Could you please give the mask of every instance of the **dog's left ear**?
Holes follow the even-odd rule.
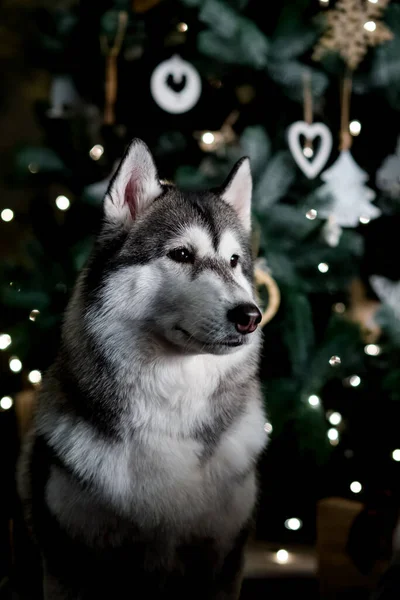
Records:
[[[233,207],[246,230],[250,232],[251,224],[251,208],[252,186],[252,179],[249,159],[246,157],[239,160],[233,168],[229,176],[223,185],[221,195],[222,199]]]
[[[127,225],[135,219],[162,193],[162,189],[152,155],[144,142],[138,139],[134,139],[128,148],[111,182],[104,201],[104,210],[107,221],[116,224]]]

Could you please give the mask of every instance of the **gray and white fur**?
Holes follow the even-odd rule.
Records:
[[[237,599],[240,587],[243,551],[256,500],[256,462],[266,442],[265,418],[257,374],[261,333],[256,327],[261,315],[255,303],[250,238],[251,173],[248,159],[240,160],[222,187],[201,193],[186,193],[160,181],[151,154],[143,141],[132,141],[110,185],[104,203],[104,222],[90,258],[79,278],[65,316],[57,359],[44,378],[33,428],[22,457],[19,478],[20,494],[43,559],[45,600],[117,598]]]

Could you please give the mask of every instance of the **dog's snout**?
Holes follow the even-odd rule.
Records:
[[[229,310],[227,314],[228,320],[234,324],[237,331],[243,334],[247,334],[252,333],[260,322],[262,317],[261,313],[255,304],[247,303],[245,304],[241,304],[232,309]]]

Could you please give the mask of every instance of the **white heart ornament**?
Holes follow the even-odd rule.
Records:
[[[165,111],[174,114],[181,114],[186,112],[193,108],[200,98],[202,85],[200,76],[194,66],[182,59],[177,54],[160,63],[155,69],[151,77],[150,84],[151,93],[156,103]],[[170,75],[177,84],[184,82],[182,89],[179,91],[173,89],[168,85],[167,79]]]
[[[292,124],[288,130],[288,144],[293,157],[297,164],[303,172],[309,179],[313,179],[318,175],[325,165],[331,152],[332,146],[332,138],[331,133],[327,126],[322,123],[317,123],[309,124],[303,121],[299,121]],[[304,154],[300,142],[300,135],[311,141],[320,136],[321,142],[318,151],[314,155],[313,160],[308,160]]]

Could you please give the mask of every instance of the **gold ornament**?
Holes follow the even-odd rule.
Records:
[[[280,292],[277,284],[269,273],[257,266],[254,273],[256,285],[258,288],[265,287],[268,293],[268,304],[263,312],[260,327],[263,328],[276,314],[279,308],[281,299]]]
[[[361,280],[356,279],[351,283],[350,290],[350,299],[349,306],[344,313],[344,317],[352,322],[359,324],[362,338],[365,343],[375,343],[379,338],[381,333],[381,329],[374,319],[376,313],[381,304],[379,301],[370,299],[366,296],[366,290]]]
[[[392,39],[393,35],[386,25],[380,21],[383,11],[391,0],[379,0],[379,2],[372,2],[368,0],[338,0],[333,9],[326,12],[327,29],[315,47],[313,56],[313,60],[321,60],[328,50],[338,52],[350,70],[355,70],[363,59],[368,48]]]

